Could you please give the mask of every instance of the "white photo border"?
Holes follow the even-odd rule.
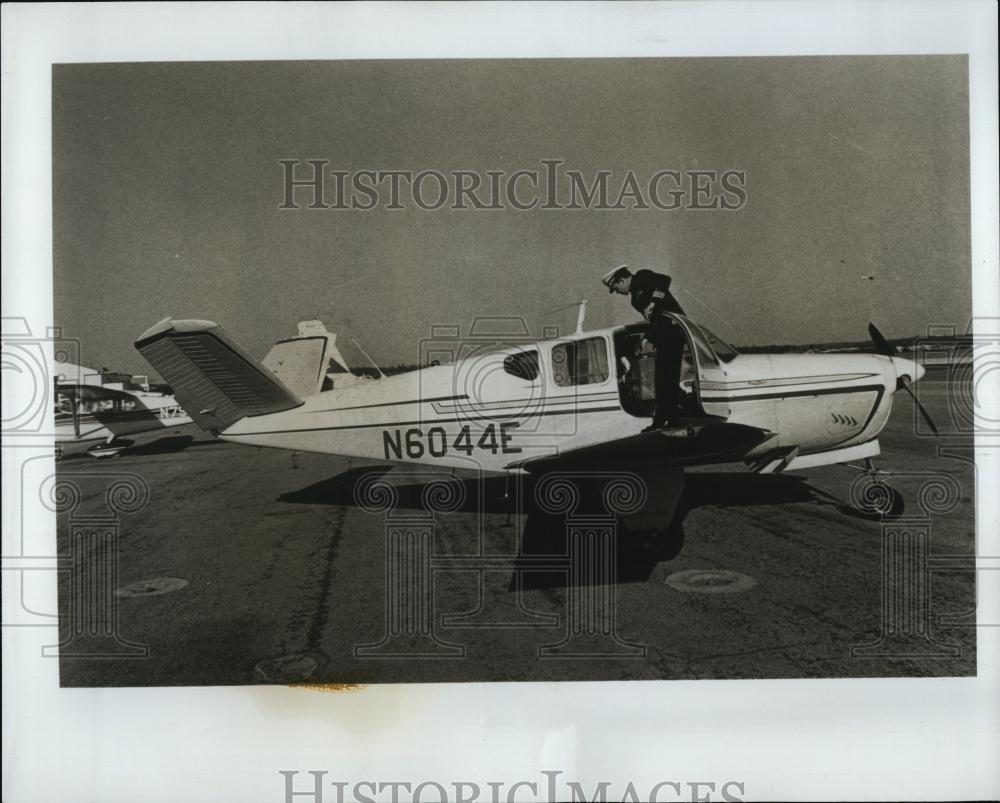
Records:
[[[355,693],[327,694],[278,687],[59,689],[56,663],[38,657],[52,633],[3,627],[4,800],[285,801],[282,770],[327,770],[329,779],[400,781],[541,781],[541,770],[559,770],[589,791],[602,779],[644,790],[661,781],[742,781],[746,799],[992,799],[1000,796],[996,757],[1000,752],[999,629],[979,630],[978,677],[953,679],[787,680],[480,684],[371,686]],[[8,4],[3,7],[3,316],[24,318],[35,332],[52,323],[51,65],[68,62],[419,58],[638,57],[962,53],[969,54],[974,317],[1000,319],[998,258],[997,9],[992,2],[673,3],[411,3]],[[1000,501],[995,493],[976,496],[979,554],[1000,555]],[[979,573],[979,616],[1000,622],[1000,583]],[[979,489],[998,487],[997,450],[979,449]],[[3,519],[5,556],[20,513],[5,505]],[[17,471],[3,471],[3,499],[19,499]],[[41,508],[22,512],[54,539],[54,527]],[[995,375],[989,400],[1000,399]]]

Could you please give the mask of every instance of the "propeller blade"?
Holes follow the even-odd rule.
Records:
[[[905,379],[901,379],[900,384],[910,396],[919,412],[935,436],[939,436],[939,432],[926,408],[922,405],[911,387],[911,383]]]
[[[910,381],[904,377],[900,377],[898,383],[910,396],[921,415],[935,436],[940,435],[938,430],[926,408],[922,405],[911,387]],[[879,351],[886,356],[891,357],[897,355],[897,349],[892,346],[873,323],[869,323],[868,328],[869,335]]]
[[[873,323],[869,323],[868,327],[868,331],[871,338],[880,352],[887,356],[893,356],[897,353],[895,348],[889,344],[883,335]]]

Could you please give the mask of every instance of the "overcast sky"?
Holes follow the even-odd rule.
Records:
[[[132,344],[137,335],[165,316],[213,319],[258,357],[302,319],[317,317],[345,337],[353,335],[382,363],[413,362],[433,323],[467,324],[477,315],[523,315],[536,332],[545,323],[573,329],[575,311],[547,314],[543,311],[587,297],[588,329],[630,322],[637,316],[621,296],[610,297],[598,282],[602,273],[620,263],[666,271],[688,313],[737,344],[862,339],[870,318],[890,337],[918,334],[929,324],[966,325],[971,313],[970,289],[967,65],[961,56],[686,59],[197,63],[66,65],[53,70],[53,127],[55,318],[68,336],[81,339],[84,363],[148,372]],[[406,210],[334,210],[283,210],[283,159],[326,159],[333,170],[539,171],[541,159],[558,159],[588,177],[608,169],[615,193],[628,169],[646,181],[660,170],[745,170],[746,204],[738,210],[423,210],[408,202]]]

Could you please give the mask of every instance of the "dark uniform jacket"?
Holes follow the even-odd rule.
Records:
[[[670,276],[643,269],[636,272],[632,277],[629,290],[633,307],[642,315],[646,309],[652,302],[654,306],[650,318],[661,312],[670,312],[683,314],[683,310],[669,291],[671,280]]]

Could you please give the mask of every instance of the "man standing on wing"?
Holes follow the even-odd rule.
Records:
[[[631,304],[651,325],[649,337],[655,348],[655,405],[652,425],[642,432],[663,428],[682,414],[679,405],[681,372],[684,342],[684,335],[665,313],[683,314],[683,310],[669,291],[671,280],[670,276],[643,269],[633,274],[627,265],[622,265],[607,273],[601,280],[611,292],[631,296]]]

